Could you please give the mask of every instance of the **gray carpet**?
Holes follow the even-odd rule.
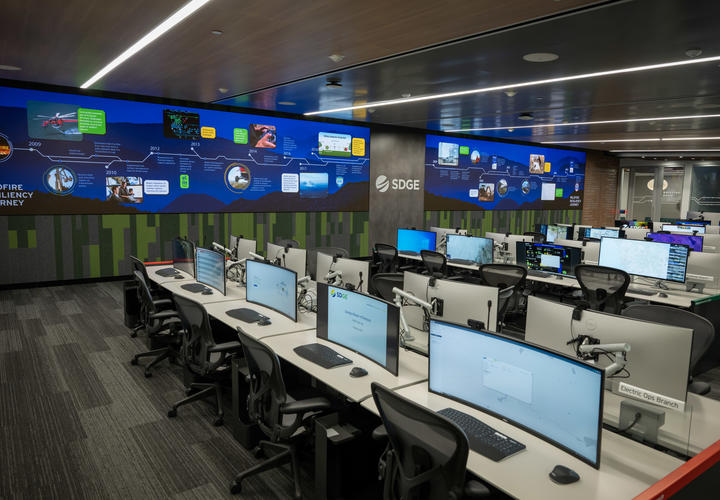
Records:
[[[267,472],[243,482],[243,494],[238,497],[229,496],[228,487],[235,473],[257,462],[232,436],[228,427],[212,427],[213,412],[209,404],[196,403],[180,408],[177,419],[168,419],[166,414],[171,403],[184,397],[180,371],[166,361],[157,367],[152,378],[146,380],[141,367],[128,364],[132,354],[146,350],[143,339],[131,339],[122,321],[121,282],[103,283],[0,291],[0,499],[71,498],[148,498],[203,499],[218,498],[271,499],[290,498],[293,484],[287,469]]]

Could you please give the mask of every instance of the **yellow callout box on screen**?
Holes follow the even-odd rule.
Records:
[[[353,156],[365,156],[365,140],[362,138],[353,138],[351,148]]]
[[[212,139],[216,138],[216,131],[214,127],[201,127],[201,137],[207,139]]]
[[[549,173],[551,170],[551,163],[549,162],[545,162],[544,165],[544,172]]]

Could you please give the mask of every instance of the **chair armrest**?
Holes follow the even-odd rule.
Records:
[[[490,496],[490,490],[483,484],[477,481],[472,480],[465,482],[463,493],[463,498],[481,498]]]
[[[511,297],[513,295],[514,291],[514,286],[511,286],[506,288],[499,291],[499,299],[507,299]]]
[[[164,307],[171,306],[173,305],[173,301],[170,299],[160,299],[156,300],[153,300],[153,302],[154,306],[160,308]]]
[[[163,320],[171,318],[179,318],[177,311],[173,310],[163,310],[165,311],[160,311],[153,314],[149,316],[149,319],[154,320]]]
[[[315,397],[291,402],[283,404],[280,408],[280,412],[283,414],[295,414],[328,409],[331,407],[330,401],[323,397]]]
[[[236,351],[240,350],[242,346],[239,341],[224,342],[226,343],[217,344],[213,347],[207,351],[211,353],[222,352],[227,352]]]
[[[373,430],[372,435],[372,439],[376,441],[383,441],[387,439],[387,431],[384,425],[380,425]]]

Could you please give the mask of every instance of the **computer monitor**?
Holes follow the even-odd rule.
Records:
[[[173,267],[178,270],[186,273],[194,277],[195,275],[195,246],[191,241],[181,238],[175,238],[172,245],[173,255]]]
[[[399,310],[397,306],[384,300],[361,293],[347,290],[318,282],[317,287],[317,337],[343,346],[375,362],[397,377],[398,371],[399,343]]]
[[[436,247],[436,233],[432,231],[425,231],[406,229],[397,229],[397,248],[398,252],[410,252],[419,254],[423,250],[435,251]]]
[[[536,224],[535,227],[535,231],[547,236],[547,231],[548,225],[546,224]]]
[[[300,277],[305,276],[307,267],[307,250],[290,247],[285,247],[267,242],[266,249],[266,258],[272,262],[295,272]]]
[[[435,227],[430,227],[430,231],[435,232],[436,234],[436,251],[441,251],[443,245],[446,241],[447,235],[452,234],[467,235],[467,229],[454,228],[454,229]]]
[[[202,248],[197,248],[196,255],[196,280],[200,283],[213,287],[224,295],[226,294],[225,265],[225,256],[215,251]]]
[[[686,401],[693,331],[688,328],[657,323],[596,311],[584,310],[578,320],[573,319],[575,306],[532,296],[528,296],[525,341],[575,357],[576,346],[567,343],[580,335],[588,335],[603,344],[628,343],[632,349],[627,354],[627,360],[624,371],[618,374],[619,378],[608,379],[607,388],[614,392],[642,399],[641,395],[621,390],[620,384],[641,389],[682,403]],[[608,367],[614,360],[599,355],[597,365],[601,367]]]
[[[703,236],[684,234],[651,233],[646,236],[654,241],[660,242],[680,244],[689,246],[692,251],[702,252],[703,246]]]
[[[256,240],[246,239],[241,236],[230,235],[229,240],[229,248],[232,252],[235,258],[239,260],[243,259],[252,258],[249,252],[257,252],[257,244]]]
[[[611,229],[607,228],[587,228],[585,231],[585,238],[597,239],[599,240],[604,237],[613,238],[619,238],[621,234],[619,228],[615,228]]]
[[[705,234],[706,230],[706,226],[692,226],[688,225],[668,224],[662,224],[662,230],[665,231],[682,233],[693,234]]]
[[[527,242],[517,242],[517,264],[531,270],[538,271],[565,276],[574,276],[575,266],[581,264],[581,255],[582,251],[578,248],[558,245]]]
[[[682,220],[676,220],[675,219],[674,224],[680,225],[699,226],[706,226],[711,224],[711,220],[697,220],[689,219],[691,220],[684,219],[680,219]]]
[[[550,243],[554,242],[556,238],[568,239],[571,234],[572,228],[567,226],[553,225],[548,225],[547,228],[546,238],[546,242]]]
[[[294,321],[297,321],[297,273],[289,269],[255,260],[247,260],[246,265],[246,271],[247,293],[246,298],[248,302],[264,306],[274,310],[286,316]]]
[[[619,269],[633,275],[670,281],[684,283],[689,252],[689,247],[684,245],[641,240],[606,238],[602,238],[600,246],[599,265]]]
[[[356,290],[361,292],[368,289],[370,262],[338,257],[317,252],[316,282],[327,282],[326,277],[332,272],[336,271],[340,273],[339,277],[342,281],[344,288]]]
[[[449,261],[458,260],[475,262],[478,265],[488,264],[493,262],[493,240],[489,238],[466,236],[451,234],[447,234],[446,256]]]
[[[429,372],[429,391],[458,401],[486,412],[520,427],[555,445],[594,467],[599,469],[601,442],[604,377],[601,369],[578,360],[528,343],[488,332],[474,330],[431,319],[430,326]]]

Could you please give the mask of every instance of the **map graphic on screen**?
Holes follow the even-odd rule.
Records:
[[[504,142],[435,135],[427,134],[426,139],[425,182],[425,210],[467,210],[490,209],[504,210],[527,209],[582,209],[586,155],[582,152],[538,146],[522,145]]]
[[[368,127],[227,111],[215,106],[188,107],[156,101],[148,102],[134,96],[124,99],[12,87],[0,87],[0,163],[2,170],[0,189],[0,214],[91,214],[124,213],[245,212],[366,211],[368,207],[370,131]]]

